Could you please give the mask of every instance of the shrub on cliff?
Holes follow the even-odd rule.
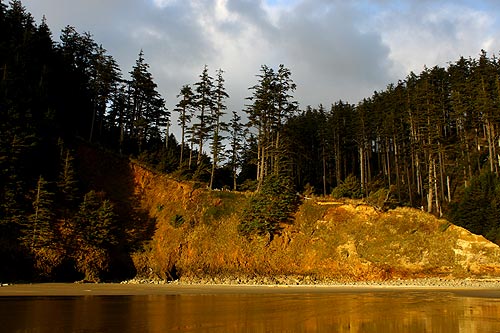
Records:
[[[243,218],[238,229],[242,234],[247,235],[254,233],[261,235],[269,234],[271,239],[280,229],[280,223],[290,223],[293,218],[293,214],[296,210],[299,202],[291,179],[287,177],[271,175],[265,178],[261,190],[253,195],[243,213]]]
[[[337,199],[344,198],[350,198],[357,199],[362,197],[361,185],[359,181],[355,176],[351,174],[343,181],[336,187],[332,190],[332,196]]]

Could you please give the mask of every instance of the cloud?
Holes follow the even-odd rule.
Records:
[[[383,40],[391,48],[390,57],[394,65],[392,69],[393,75],[402,75],[413,71],[418,74],[425,66],[432,67],[436,65],[445,66],[449,62],[457,61],[460,56],[476,58],[482,48],[495,54],[500,46],[495,26],[499,25],[497,19],[485,8],[473,7],[465,1],[440,3],[427,2],[422,6],[410,6],[406,8],[397,8],[384,11],[378,18],[377,27],[381,32]]]
[[[231,98],[228,102],[228,111],[244,109],[245,100],[251,93],[248,88],[256,83],[261,64],[276,66],[281,63],[290,69],[297,88],[295,95],[302,107],[322,103],[326,106],[340,99],[355,103],[392,82],[402,79],[412,70],[419,74],[425,64],[430,67],[456,60],[461,55],[474,57],[483,48],[492,53],[500,49],[498,30],[498,3],[492,0],[475,1],[459,0],[410,0],[406,1],[382,0],[104,0],[69,1],[65,0],[26,0],[25,4],[39,21],[44,13],[55,36],[65,25],[73,25],[81,32],[88,31],[117,59],[125,76],[130,71],[140,50],[144,50],[146,60],[170,111],[177,102],[176,97],[182,85],[196,82],[206,63],[214,76],[216,69],[221,68],[225,71],[226,86]]]
[[[306,104],[316,105],[320,103],[327,104],[343,98],[355,103],[362,96],[370,95],[375,88],[381,88],[381,82],[387,82],[390,78],[388,74],[389,65],[388,58],[389,50],[382,42],[381,37],[375,32],[365,32],[361,29],[367,13],[358,9],[349,2],[333,1],[324,1],[323,5],[318,8],[317,1],[304,1],[280,19],[281,43],[283,47],[282,55],[297,74],[302,97]]]

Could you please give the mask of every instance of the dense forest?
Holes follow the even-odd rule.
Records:
[[[83,143],[135,161],[181,180],[203,181],[211,189],[251,190],[260,193],[273,182],[279,184],[276,194],[283,193],[282,186],[305,195],[332,195],[336,197],[363,198],[380,209],[403,205],[418,208],[450,220],[499,243],[500,236],[500,60],[481,51],[477,59],[461,58],[446,67],[425,68],[419,75],[413,73],[356,104],[339,101],[328,107],[321,105],[301,110],[293,95],[296,88],[291,70],[281,64],[277,69],[264,65],[257,71],[255,83],[250,81],[245,110],[227,112],[224,71],[220,69],[211,74],[208,66],[203,67],[197,81],[180,86],[175,109],[168,110],[149,69],[144,52],[140,50],[135,64],[125,76],[113,57],[86,32],[82,33],[69,25],[61,32],[60,41],[54,41],[45,19],[37,24],[19,0],[5,4],[0,2],[0,278],[32,278],[33,271],[40,277],[58,275],[51,270],[58,266],[63,278],[91,277],[112,263],[127,270],[127,261],[119,255],[141,246],[151,233],[151,223],[142,211],[119,207],[80,176],[76,164],[76,147]],[[181,134],[178,139],[168,131],[175,120]],[[275,224],[265,231],[275,232]],[[264,195],[262,202],[271,200]]]

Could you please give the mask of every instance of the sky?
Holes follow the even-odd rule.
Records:
[[[55,39],[66,25],[74,26],[80,33],[89,32],[117,61],[126,78],[141,50],[169,110],[174,109],[181,86],[197,82],[205,64],[214,78],[217,69],[222,69],[229,98],[227,102],[228,110],[241,112],[253,92],[247,88],[256,85],[261,64],[277,68],[280,63],[291,70],[293,80],[297,86],[294,96],[301,108],[322,104],[327,107],[339,100],[355,104],[377,91],[384,90],[388,84],[403,80],[412,71],[419,74],[425,67],[443,66],[458,60],[460,56],[476,58],[483,48],[490,55],[498,55],[500,50],[500,1],[492,0],[295,0],[23,0],[23,4],[39,23],[44,15]],[[172,123],[178,118],[173,113]]]

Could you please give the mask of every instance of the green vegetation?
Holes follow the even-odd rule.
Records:
[[[175,214],[171,219],[171,224],[174,228],[178,228],[182,226],[184,223],[185,222],[183,216],[178,214]]]
[[[271,240],[275,234],[279,232],[282,223],[290,223],[298,205],[298,199],[292,183],[289,178],[272,175],[265,177],[261,190],[253,195],[244,211],[239,229],[242,234],[249,234],[256,233],[262,235],[268,234]]]
[[[339,185],[333,189],[332,194],[333,198],[350,198],[357,199],[362,197],[361,187],[360,183],[357,178],[353,175],[349,175],[344,181],[341,181]]]
[[[490,172],[486,172],[477,177],[473,178],[470,185],[465,190],[463,195],[459,201],[453,203],[450,213],[450,217],[453,222],[477,234],[482,234],[492,241],[500,243],[500,179],[494,174]]]
[[[296,88],[291,71],[282,64],[275,68],[262,65],[246,109],[248,123],[242,123],[241,110],[233,111],[230,124],[224,124],[227,95],[222,70],[217,70],[214,81],[206,65],[196,83],[182,85],[175,110],[182,133],[180,144],[169,131],[172,120],[142,51],[125,79],[114,58],[87,33],[80,33],[71,25],[62,30],[59,42],[54,41],[45,19],[38,26],[19,0],[11,0],[8,5],[0,0],[0,185],[0,280],[33,279],[45,280],[80,279],[94,280],[119,278],[135,274],[131,261],[156,264],[158,276],[174,275],[174,265],[186,232],[203,226],[214,236],[225,228],[221,221],[229,221],[238,226],[231,235],[234,239],[260,239],[251,235],[267,235],[270,242],[291,223],[298,206],[298,193],[304,192],[311,197],[331,193],[335,197],[362,198],[380,210],[401,205],[416,207],[438,216],[449,216],[452,221],[497,242],[500,238],[500,167],[498,149],[500,90],[500,60],[481,52],[477,60],[461,58],[447,67],[427,68],[418,75],[411,73],[405,78],[355,105],[342,101],[334,102],[329,109],[321,105],[300,110],[292,95]],[[174,192],[147,209],[143,195],[149,187],[130,161],[134,161],[149,170],[194,182],[188,191],[177,184],[168,190]],[[157,218],[168,221],[162,232],[172,232],[179,237],[171,246],[177,250],[156,259],[149,258],[142,250],[166,246],[161,242],[153,244]],[[256,191],[248,198],[236,193],[202,191],[206,188]],[[189,237],[202,237],[194,232]]]

